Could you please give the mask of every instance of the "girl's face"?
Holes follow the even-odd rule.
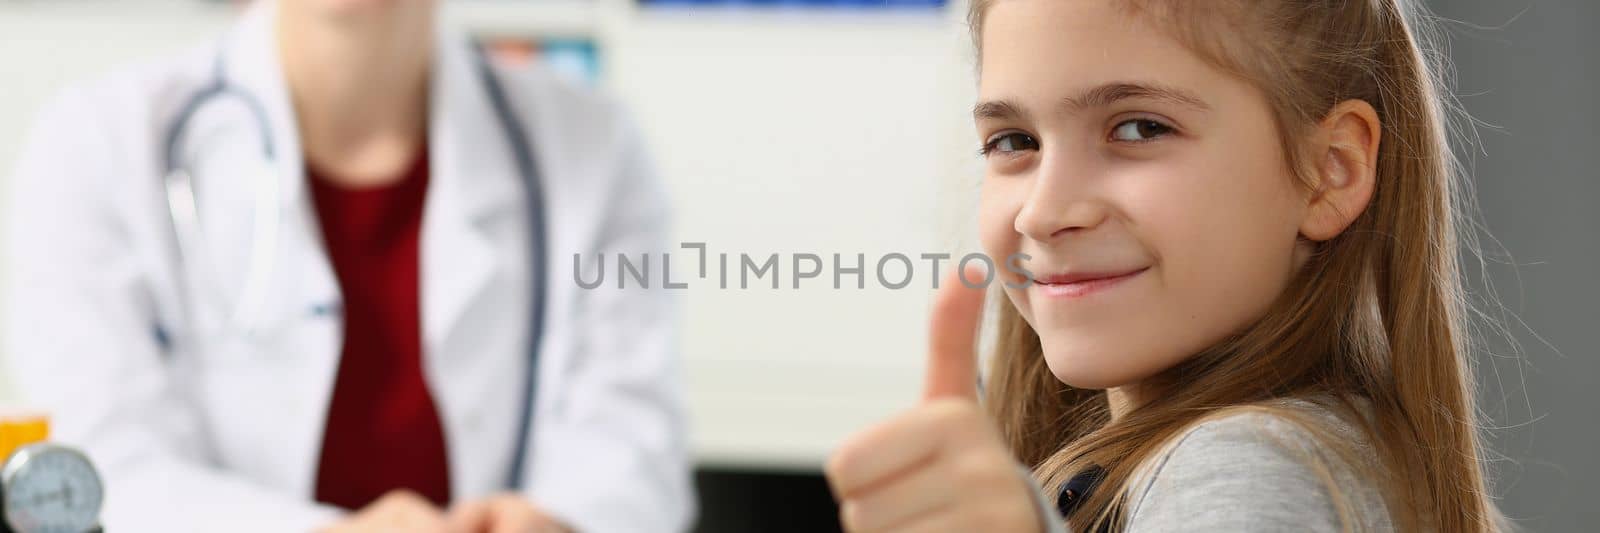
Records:
[[[1276,127],[1264,95],[1244,81],[1225,74],[1185,48],[1164,29],[1105,1],[999,0],[990,7],[982,33],[981,80],[975,118],[987,165],[980,211],[981,241],[992,258],[1021,253],[1032,258],[1021,262],[1037,281],[1026,288],[1006,287],[1007,296],[1040,337],[1049,368],[1060,381],[1076,387],[1098,389],[1135,385],[1256,321],[1283,290],[1303,254],[1296,254],[1297,231],[1307,212],[1307,197],[1286,164]],[[1024,277],[1003,271],[1012,283]]]

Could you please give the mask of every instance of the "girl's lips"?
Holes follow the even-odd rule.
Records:
[[[1050,297],[1073,298],[1081,297],[1108,289],[1125,281],[1133,278],[1146,271],[1150,267],[1144,267],[1127,273],[1095,276],[1072,276],[1062,277],[1052,276],[1038,279],[1033,283],[1032,287],[1043,295]]]

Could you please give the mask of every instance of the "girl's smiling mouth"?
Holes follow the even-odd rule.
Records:
[[[1040,276],[1034,279],[1033,287],[1043,296],[1055,298],[1079,298],[1109,289],[1135,277],[1148,270],[1149,266],[1129,270],[1069,272]]]

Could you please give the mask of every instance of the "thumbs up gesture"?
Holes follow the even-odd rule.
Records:
[[[833,454],[826,467],[827,478],[840,504],[841,521],[848,532],[900,531],[927,532],[1001,531],[1026,533],[1039,531],[1041,526],[1030,488],[994,424],[977,403],[977,365],[974,346],[984,298],[983,288],[969,288],[952,272],[937,294],[931,322],[928,361],[923,399],[919,406],[855,435]],[[968,269],[965,280],[986,279],[981,269]]]

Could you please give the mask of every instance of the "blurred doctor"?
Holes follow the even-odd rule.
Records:
[[[570,87],[537,68],[492,67],[463,35],[435,30],[437,5],[427,0],[286,0],[256,3],[223,38],[182,56],[137,66],[68,91],[39,117],[14,176],[9,214],[6,354],[26,400],[53,413],[57,439],[84,447],[107,479],[105,524],[111,531],[669,531],[687,528],[692,509],[671,304],[662,289],[583,289],[574,282],[573,255],[661,250],[667,211],[632,128],[613,104]]]

